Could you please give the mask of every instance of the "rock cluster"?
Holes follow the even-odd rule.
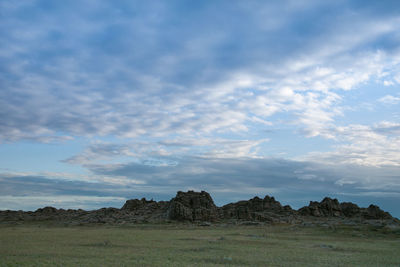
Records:
[[[333,199],[326,197],[321,202],[317,202],[311,201],[309,205],[300,209],[299,210],[299,214],[304,216],[325,217],[338,217],[355,218],[375,220],[379,220],[392,219],[392,217],[389,213],[382,210],[376,205],[371,205],[367,208],[361,208],[357,205],[351,202],[347,202],[339,203],[338,199]]]
[[[235,203],[231,203],[226,205],[222,207],[222,217],[225,219],[256,221],[273,222],[290,221],[295,214],[295,212],[289,205],[283,206],[277,201],[272,197],[267,196],[263,199],[259,198],[260,197],[255,197],[247,201],[240,201]]]
[[[179,191],[176,196],[169,201],[160,201],[148,200],[144,198],[127,200],[121,209],[113,208],[106,208],[90,211],[57,209],[53,207],[41,208],[33,212],[13,211],[0,211],[0,222],[8,223],[13,222],[38,221],[48,221],[72,224],[105,223],[116,224],[154,222],[169,222],[173,221],[190,222],[197,222],[208,226],[210,222],[215,223],[222,222],[246,224],[263,223],[287,223],[296,224],[301,223],[305,225],[316,222],[351,223],[366,223],[371,222],[381,225],[400,225],[400,221],[381,209],[377,206],[371,205],[367,208],[360,208],[355,204],[348,202],[340,203],[337,199],[325,198],[320,202],[313,201],[307,206],[294,211],[289,205],[283,206],[272,197],[267,196],[263,198],[255,197],[249,200],[232,203],[219,207],[215,205],[210,195],[206,191],[196,192],[192,191],[184,192]]]

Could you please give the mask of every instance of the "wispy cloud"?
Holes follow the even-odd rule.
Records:
[[[324,15],[313,12],[321,5],[339,9],[340,4],[305,4],[271,5],[255,4],[258,11],[238,3],[229,3],[230,12],[222,16],[210,16],[217,11],[217,6],[201,6],[191,15],[208,19],[201,26],[190,18],[190,23],[175,30],[174,37],[162,33],[168,30],[174,31],[174,24],[169,19],[178,17],[173,4],[154,3],[149,5],[129,4],[123,8],[115,4],[94,5],[88,2],[79,8],[77,13],[70,11],[77,9],[77,2],[38,6],[27,3],[19,5],[3,4],[9,12],[3,17],[2,52],[2,76],[1,106],[2,122],[0,132],[2,141],[16,141],[20,139],[36,139],[40,141],[53,141],[71,136],[114,135],[131,138],[146,136],[190,135],[220,132],[246,132],[252,124],[275,123],[269,117],[280,113],[289,114],[308,137],[321,135],[323,128],[330,127],[340,113],[340,90],[352,89],[391,70],[393,65],[398,63],[391,48],[384,43],[397,29],[398,17],[385,9],[366,20],[371,14],[369,9],[360,9],[357,14],[342,13],[339,21],[328,16],[321,29],[311,24],[317,15],[318,20]],[[234,25],[219,23],[222,19],[229,20],[239,14],[244,19]],[[294,27],[300,20],[308,26],[303,29]],[[129,14],[139,7],[147,12]],[[28,10],[30,15],[24,18],[18,17]],[[381,39],[382,43],[378,51],[374,48]],[[188,21],[189,17],[181,17],[182,22]],[[63,21],[72,21],[66,28]],[[232,39],[241,41],[232,46]],[[54,13],[48,12],[48,8],[58,10]],[[270,24],[264,20],[268,14]],[[313,15],[304,21],[307,14]],[[272,35],[276,40],[268,41]]]
[[[380,98],[379,101],[385,104],[394,105],[400,103],[400,97],[395,96],[391,95],[385,95],[385,96]]]
[[[400,124],[386,121],[383,121],[372,126],[362,125],[352,125],[330,129],[330,132],[342,143],[337,145],[336,150],[329,152],[313,152],[304,158],[308,160],[330,164],[352,164],[368,166],[400,166],[400,155],[398,152],[400,149],[400,140],[399,136],[400,130]]]

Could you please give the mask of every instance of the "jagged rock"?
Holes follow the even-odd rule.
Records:
[[[185,193],[180,191],[176,194],[176,197],[171,200],[168,212],[168,216],[170,220],[189,221],[216,221],[218,218],[218,210],[213,201],[211,197],[208,193],[204,191],[199,192],[189,191]]]
[[[294,214],[294,211],[287,205],[284,207],[277,201],[272,197],[267,196],[263,199],[256,197],[247,201],[240,201],[235,203],[231,203],[226,205],[221,208],[224,219],[251,220],[275,222],[280,220],[278,215],[285,215]]]
[[[121,209],[122,210],[133,211],[145,208],[148,209],[155,209],[159,207],[159,206],[158,202],[151,200],[147,200],[144,198],[140,199],[142,200],[136,199],[127,200],[126,202]]]
[[[356,204],[348,202],[340,203],[337,199],[333,199],[326,197],[320,202],[315,202],[311,201],[309,205],[300,209],[299,210],[299,214],[304,216],[323,217],[336,217],[355,218],[367,220],[376,220],[380,219],[389,220],[394,218],[388,213],[382,210],[376,205],[371,205],[367,208],[359,208]]]
[[[308,216],[323,217],[340,217],[342,214],[341,208],[338,200],[325,197],[321,202],[311,201],[310,202],[309,206],[299,209],[299,213],[302,215]]]
[[[370,205],[368,208],[363,210],[362,215],[365,219],[392,219],[392,217],[389,213],[382,210],[377,206],[375,205]]]

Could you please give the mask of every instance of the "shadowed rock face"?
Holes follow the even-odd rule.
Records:
[[[51,207],[40,208],[34,212],[12,211],[0,211],[0,222],[49,221],[71,224],[106,223],[115,224],[150,222],[181,221],[194,222],[229,222],[236,223],[241,222],[246,223],[255,222],[278,223],[302,223],[328,220],[332,222],[359,223],[369,222],[383,224],[393,224],[400,225],[400,221],[381,209],[377,206],[371,205],[367,208],[360,208],[355,204],[348,202],[339,203],[338,199],[324,198],[321,202],[311,201],[309,205],[302,208],[297,211],[288,206],[283,206],[272,197],[266,196],[262,199],[258,197],[225,205],[219,208],[214,203],[210,195],[206,191],[196,192],[192,191],[184,192],[179,191],[176,196],[169,201],[157,201],[142,199],[128,199],[121,209],[113,208],[104,208],[91,211],[58,209]]]
[[[350,202],[344,202],[340,204],[340,206],[341,210],[344,216],[349,217],[355,217],[360,215],[361,211],[360,207],[357,207],[359,206],[355,204]]]
[[[332,199],[327,197],[322,200],[322,202],[318,202],[310,201],[310,202],[309,206],[304,207],[300,209],[299,210],[300,215],[312,216],[319,217],[339,217],[343,215],[339,202],[337,199]]]
[[[207,192],[203,191],[199,192],[189,191],[186,193],[179,191],[176,196],[176,197],[171,200],[168,212],[168,218],[172,220],[187,221],[214,221],[218,220],[218,209],[215,205],[211,197]]]
[[[126,202],[121,209],[121,210],[130,211],[135,211],[143,209],[152,210],[153,210],[157,209],[161,207],[163,202],[159,202],[161,203],[151,200],[147,200],[144,198],[140,199],[142,200],[136,199],[127,200]]]
[[[389,213],[382,210],[377,206],[375,205],[371,205],[366,209],[362,209],[362,217],[366,219],[392,219],[392,217]]]
[[[338,199],[333,199],[326,197],[320,202],[315,202],[311,201],[309,205],[300,209],[299,210],[299,214],[304,216],[325,217],[337,217],[356,218],[373,220],[386,219],[392,219],[393,217],[387,212],[385,212],[375,205],[371,205],[367,208],[359,208],[356,204],[349,202],[339,203]]]

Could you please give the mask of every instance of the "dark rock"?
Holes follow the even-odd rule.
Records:
[[[210,195],[206,191],[196,192],[192,191],[184,192],[179,191],[176,196],[170,201],[170,205],[168,211],[168,218],[172,220],[185,221],[216,221],[218,218],[218,210],[213,201]]]
[[[273,222],[279,221],[278,215],[293,215],[294,211],[287,205],[284,207],[277,201],[272,197],[267,196],[263,199],[256,197],[247,201],[240,201],[235,203],[231,203],[226,205],[222,207],[222,215],[224,219],[249,220]]]
[[[368,208],[363,210],[362,215],[365,219],[392,219],[392,217],[389,213],[382,210],[377,206],[375,205],[370,205]]]
[[[340,207],[344,216],[347,217],[355,217],[360,215],[361,211],[360,207],[357,207],[359,206],[355,204],[350,202],[344,202],[340,204]]]
[[[310,202],[309,206],[304,207],[298,210],[301,215],[307,216],[324,217],[338,217],[342,215],[342,213],[340,205],[338,200],[326,197],[321,201],[323,202],[310,201]]]
[[[309,205],[300,209],[299,210],[299,214],[303,216],[322,217],[332,217],[351,218],[361,220],[361,219],[366,220],[390,220],[394,218],[388,213],[382,210],[377,206],[371,205],[367,208],[359,208],[356,204],[348,202],[341,203],[336,199],[332,199],[327,197],[321,202],[315,202],[311,201]]]
[[[156,201],[150,200],[149,201],[144,198],[140,199],[142,200],[136,199],[127,200],[126,202],[121,209],[121,210],[134,211],[143,208],[153,209],[159,207],[158,203]]]
[[[53,207],[48,206],[46,207],[37,209],[35,212],[35,213],[46,214],[54,214],[58,213],[58,210],[57,209]]]
[[[144,202],[138,199],[130,199],[132,200],[127,200],[121,209],[122,210],[134,211],[135,210],[143,206]]]

